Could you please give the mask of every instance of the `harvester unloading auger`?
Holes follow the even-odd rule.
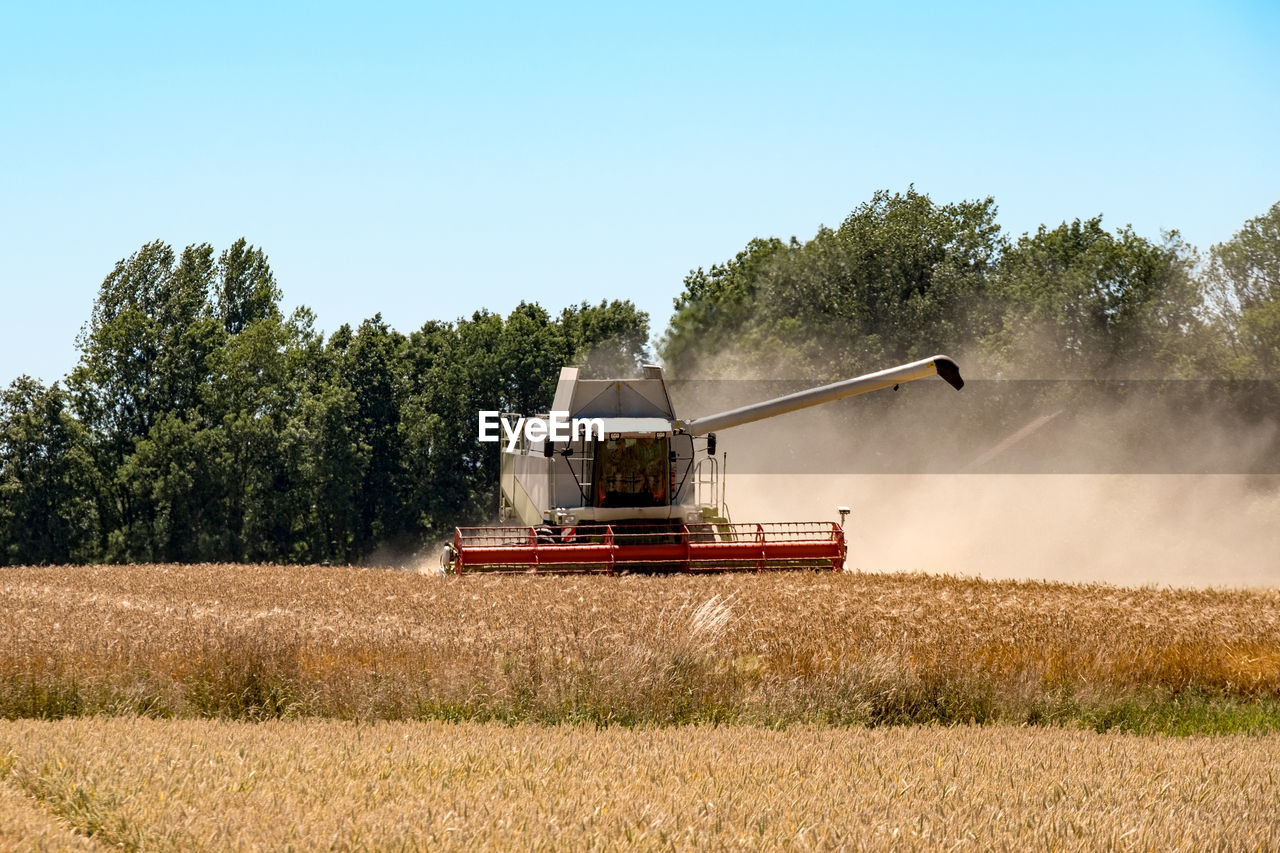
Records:
[[[676,417],[660,366],[645,365],[640,379],[619,380],[579,379],[577,368],[562,368],[551,411],[596,428],[574,432],[566,442],[521,433],[500,451],[500,526],[456,528],[453,544],[445,546],[442,568],[457,573],[477,570],[612,573],[623,570],[700,572],[822,568],[843,570],[846,549],[842,524],[834,522],[732,523],[723,510],[723,483],[716,453],[715,431],[936,375],[958,389],[964,385],[957,365],[948,356],[938,356],[687,421]],[[518,415],[502,415],[511,424]]]

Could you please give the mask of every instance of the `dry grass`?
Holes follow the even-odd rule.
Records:
[[[11,767],[0,787],[35,797],[47,813],[113,847],[150,850],[329,849],[708,849],[731,848],[1167,850],[1278,849],[1280,736],[1176,739],[1049,729],[991,727],[850,729],[796,727],[782,732],[748,727],[638,729],[519,726],[493,724],[173,721],[121,718],[0,722],[0,755],[9,754]]]
[[[930,722],[1083,722],[1102,728],[1117,724],[1166,730],[1214,730],[1223,713],[1244,728],[1272,726],[1280,690],[1280,594],[1275,591],[1184,591],[978,580],[916,575],[813,574],[584,578],[529,576],[444,578],[377,570],[251,566],[140,566],[0,570],[0,716],[21,717],[114,713],[175,716],[498,719],[512,721],[623,723],[744,722],[756,724]]]

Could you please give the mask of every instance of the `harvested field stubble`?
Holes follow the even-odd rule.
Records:
[[[1165,731],[1268,729],[1280,718],[1280,594],[1274,591],[1157,590],[903,575],[808,573],[643,577],[470,576],[446,578],[378,570],[211,565],[5,569],[0,574],[0,717],[54,717],[99,713],[252,718],[319,715],[371,719],[427,718],[620,724],[707,722],[868,724],[918,722],[1069,722]]]
[[[797,727],[782,732],[748,727],[634,729],[483,724],[181,721],[124,718],[0,722],[0,755],[10,755],[0,789],[27,796],[30,807],[113,846],[153,850],[244,849],[605,849],[737,848],[1167,850],[1278,849],[1280,834],[1273,807],[1280,795],[1280,736],[1182,739],[1065,730],[992,727],[845,729]]]

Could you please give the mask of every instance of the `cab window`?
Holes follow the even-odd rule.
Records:
[[[668,437],[627,437],[597,441],[594,472],[595,507],[644,507],[665,505],[669,502]]]

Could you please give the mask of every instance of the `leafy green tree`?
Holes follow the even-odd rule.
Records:
[[[226,502],[225,544],[228,559],[256,561],[281,559],[288,555],[296,531],[304,524],[295,491],[299,486],[299,457],[307,451],[298,446],[289,430],[306,383],[296,372],[306,365],[293,356],[295,350],[306,347],[311,334],[306,317],[302,323],[282,321],[274,311],[242,327],[238,333],[231,335],[210,360],[215,380],[207,388],[203,408],[207,427],[220,435],[216,465],[221,474],[221,488],[212,494]]]
[[[47,389],[25,375],[15,380],[0,395],[0,561],[11,564],[38,564],[80,562],[96,558],[99,520],[93,496],[97,472],[89,450],[89,432],[71,413],[68,395],[56,384]]]
[[[723,265],[712,265],[709,271],[699,268],[684,278],[684,290],[674,303],[675,311],[660,345],[660,352],[667,366],[684,375],[689,375],[701,361],[740,348],[743,329],[755,309],[758,285],[768,277],[776,259],[800,248],[794,237],[789,245],[775,238],[751,240],[743,251]]]
[[[145,435],[163,413],[195,408],[200,387],[208,377],[205,359],[222,341],[206,300],[216,272],[210,245],[189,246],[177,258],[169,246],[155,241],[121,262],[103,282],[89,322],[79,337],[82,357],[74,378],[77,390],[85,395],[96,424],[115,444],[120,457],[132,442]]]
[[[222,486],[223,472],[218,463],[225,447],[225,436],[218,430],[204,429],[178,412],[163,414],[144,439],[140,440],[116,473],[116,479],[129,498],[133,510],[111,537],[112,557],[128,561],[196,562],[230,559],[226,545],[227,518]]]
[[[219,276],[216,291],[216,313],[228,335],[236,335],[255,322],[268,319],[282,320],[279,305],[282,295],[277,285],[266,255],[263,251],[248,244],[245,238],[241,238],[219,256],[218,266]]]
[[[302,399],[290,427],[290,444],[298,449],[296,497],[299,503],[297,532],[287,551],[281,554],[293,562],[356,562],[362,555],[361,546],[366,543],[356,540],[362,521],[361,494],[369,461],[370,447],[360,442],[355,428],[356,416],[355,396],[351,389],[336,383],[326,383]]]
[[[431,359],[434,369],[424,377],[409,410],[413,419],[405,422],[418,453],[427,453],[416,461],[423,467],[414,486],[435,492],[430,497],[418,492],[419,501],[424,497],[431,529],[437,536],[445,533],[457,523],[492,521],[499,471],[497,447],[476,441],[477,413],[482,410],[517,411],[529,401],[522,396],[548,387],[548,374],[560,368],[526,358],[519,369],[507,369],[502,354],[513,355],[520,346],[510,343],[506,324],[500,315],[478,310],[469,319],[459,320],[446,335],[440,327],[416,340],[416,360]],[[515,314],[514,327],[526,329],[537,325],[544,315],[532,306],[521,306]],[[549,408],[549,396],[525,411]]]
[[[502,326],[494,349],[487,357],[498,370],[499,403],[504,410],[531,413],[548,407],[566,347],[563,331],[552,322],[548,313],[539,305],[523,302],[504,321],[497,319]]]
[[[340,329],[331,342],[335,363],[334,382],[351,393],[354,404],[351,439],[368,459],[360,472],[358,491],[359,522],[354,532],[354,548],[361,553],[366,553],[380,543],[405,531],[404,512],[399,496],[403,489],[404,448],[400,428],[401,408],[404,390],[401,377],[404,336],[389,328],[380,315],[363,322],[353,334],[347,326]]]
[[[730,263],[690,273],[661,347],[663,358],[675,373],[687,375],[694,370],[717,372],[716,363],[767,374],[783,369],[815,376],[841,375],[955,348],[988,326],[993,306],[987,289],[990,270],[1002,246],[993,199],[939,205],[911,188],[904,194],[876,193],[870,201],[856,208],[838,229],[822,229],[808,243],[754,240]]]
[[[610,377],[625,377],[635,375],[640,366],[653,360],[648,349],[649,317],[629,301],[602,301],[596,305],[585,302],[565,308],[561,313],[558,324],[565,345],[559,359],[566,365],[581,365],[585,376]],[[557,366],[553,370],[552,386],[558,375]]]
[[[1000,328],[984,338],[987,349],[1006,370],[1037,373],[1043,376],[1096,377],[1141,374],[1166,375],[1189,372],[1193,346],[1201,338],[1203,296],[1193,274],[1195,253],[1172,232],[1160,245],[1139,237],[1127,226],[1113,234],[1102,228],[1100,216],[1084,221],[1076,220],[1051,229],[1041,226],[1034,235],[1023,235],[1001,258],[996,288],[1004,308]]]
[[[282,495],[290,493],[282,433],[293,404],[287,352],[297,344],[298,331],[282,320],[277,304],[280,295],[264,253],[240,240],[216,259],[209,244],[191,245],[178,254],[161,241],[150,243],[119,263],[102,284],[90,318],[80,336],[81,359],[71,379],[78,411],[93,436],[104,556],[111,559],[251,559],[273,554],[290,540],[297,518],[281,511]]]
[[[496,381],[485,375],[484,348],[476,345],[492,338],[474,331],[491,332],[495,316],[479,312],[473,319],[481,328],[473,331],[464,319],[455,324],[432,322],[410,335],[406,350],[408,389],[400,426],[406,449],[406,472],[403,499],[419,535],[428,542],[445,538],[456,523],[487,521],[490,482],[497,483],[496,452],[476,441],[477,402],[484,393],[496,393]],[[476,371],[483,390],[473,388],[472,371]],[[502,405],[499,399],[480,406],[485,409]]]
[[[1276,202],[1265,214],[1247,221],[1232,239],[1211,249],[1207,273],[1211,291],[1211,300],[1220,320],[1229,354],[1228,372],[1233,375],[1275,378],[1280,374],[1280,202]]]

